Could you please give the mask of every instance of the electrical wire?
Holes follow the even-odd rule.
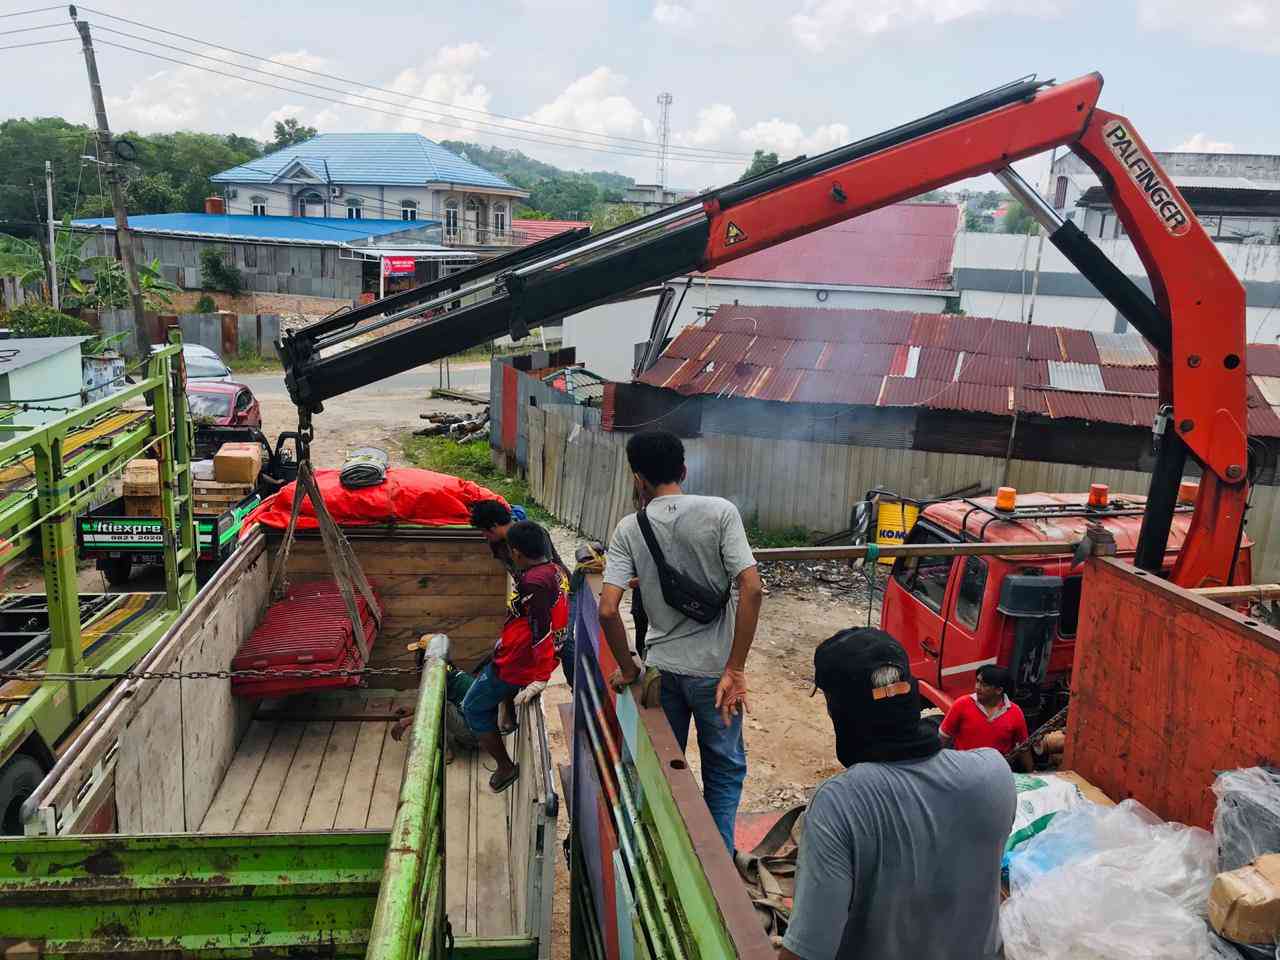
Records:
[[[39,41],[0,46],[0,50],[10,50],[41,46],[56,44],[75,41],[77,37],[68,37],[62,39]]]
[[[296,84],[300,84],[340,95],[406,109],[401,103],[326,85],[249,66],[230,60],[108,27],[99,25],[98,30],[228,66]],[[530,134],[535,133],[486,120],[470,120],[452,115],[427,112],[417,109],[415,115],[430,122],[470,129],[475,126],[492,127],[494,133],[509,134],[515,132]],[[537,142],[560,147],[594,147],[614,152],[612,148],[626,145],[610,142],[608,135],[583,132],[577,136],[596,138],[592,140],[575,140],[553,134],[543,134]],[[747,159],[745,155],[677,146],[668,148],[668,156],[676,160],[715,158],[725,163],[741,163]],[[644,155],[649,159],[657,156],[658,146],[644,141],[634,141],[653,153]],[[404,94],[405,99],[421,99]]]
[[[65,5],[60,4],[2,14],[0,14],[0,19],[5,19],[58,10],[59,11],[67,9]]]
[[[181,60],[158,53],[99,38],[97,44],[124,50],[189,68],[287,93],[400,119],[431,122],[466,130],[473,128],[469,123],[438,120],[426,115],[386,110],[350,101],[350,97],[361,97],[357,94],[347,94],[347,99],[340,99],[267,82]],[[503,133],[507,139],[550,146],[643,159],[656,159],[659,155],[656,147],[644,153],[583,144],[560,143],[541,138]],[[716,165],[738,165],[741,160],[681,157],[682,162]],[[295,82],[291,78],[281,78]],[[249,69],[237,64],[242,69]]]
[[[656,147],[651,141],[614,134],[600,134],[576,128],[525,119],[482,109],[453,104],[377,86],[296,65],[282,63],[273,59],[211,42],[207,40],[165,29],[88,7],[80,9],[151,31],[274,65],[286,69],[407,99],[411,99],[456,111],[501,119],[521,124],[623,143],[632,143],[650,148]],[[673,147],[668,149],[711,155],[721,155],[739,160],[749,159],[748,155],[708,148],[686,147]],[[160,43],[149,39],[145,42]]]
[[[65,28],[71,24],[64,22],[55,23],[5,30],[0,30],[0,36],[16,34],[54,28]]]
[[[0,405],[7,406],[25,406],[82,396],[83,391],[74,391],[76,392],[60,395],[47,397],[26,399],[8,399],[0,401]],[[150,360],[145,360],[131,368],[127,368],[124,374],[111,380],[95,385],[94,390],[102,387],[121,382],[146,367]]]

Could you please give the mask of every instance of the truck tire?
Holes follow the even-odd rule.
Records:
[[[25,754],[16,754],[0,770],[0,835],[11,836],[22,835],[23,829],[20,813],[21,805],[33,792],[44,776],[44,770],[36,760]]]
[[[126,556],[117,558],[107,558],[102,561],[101,569],[109,585],[116,587],[124,586],[130,581],[132,569],[132,560]]]

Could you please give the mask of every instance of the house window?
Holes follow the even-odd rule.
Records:
[[[505,204],[499,203],[494,206],[493,211],[493,228],[496,235],[501,236],[505,235],[507,230],[507,210]]]
[[[251,215],[256,216],[267,216],[267,199],[262,196],[254,196],[250,198],[251,206]]]
[[[297,202],[298,208],[298,217],[324,217],[325,205],[322,197],[316,191],[309,191],[300,195]]]
[[[360,200],[355,198],[346,200],[347,214],[347,219],[362,219],[362,204]]]
[[[1061,210],[1065,207],[1068,184],[1068,178],[1065,176],[1059,176],[1056,182],[1054,204],[1055,209]]]
[[[446,237],[452,239],[456,239],[459,232],[459,206],[457,200],[447,200],[445,207],[445,220],[444,224]]]
[[[257,248],[253,245],[245,245],[243,248],[243,260],[245,268],[257,268]]]
[[[401,200],[401,216],[403,221],[416,221],[418,218],[418,204],[414,201],[410,199]]]

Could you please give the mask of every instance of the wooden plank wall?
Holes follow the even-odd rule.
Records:
[[[848,527],[852,505],[873,488],[882,487],[912,497],[934,496],[977,483],[994,488],[1004,482],[1004,461],[1000,458],[888,448],[792,441],[721,434],[685,440],[688,492],[722,496],[734,502],[748,523],[754,518],[765,529],[803,528],[810,531],[835,532]],[[528,421],[527,474],[533,498],[563,522],[589,537],[606,542],[619,519],[633,511],[630,473],[624,449],[630,434],[607,432],[574,422],[559,410],[533,407],[520,412]],[[1020,491],[1087,491],[1091,483],[1107,483],[1114,493],[1145,494],[1150,476],[1143,472],[1013,459],[1007,481]],[[1254,578],[1258,581],[1280,580],[1280,487],[1258,486],[1254,491],[1247,534],[1254,539]]]
[[[492,649],[504,622],[508,580],[505,570],[493,557],[485,541],[477,532],[462,536],[452,535],[435,540],[421,537],[351,538],[351,543],[361,566],[384,604],[385,617],[382,631],[370,655],[370,667],[414,667],[416,655],[406,647],[426,633],[444,632],[451,637],[451,658],[463,669],[475,664]],[[296,582],[333,577],[331,567],[320,539],[298,539],[290,552],[290,578]],[[417,688],[417,676],[406,675],[379,681],[379,686],[391,688]]]

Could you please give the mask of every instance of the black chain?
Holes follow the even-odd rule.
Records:
[[[193,671],[147,671],[66,673],[32,670],[20,670],[0,671],[0,681],[16,680],[37,682],[52,681],[89,683],[105,680],[151,680],[216,679],[220,680],[241,679],[307,679],[341,677],[361,677],[418,675],[418,667],[396,667],[374,668],[367,667],[358,669],[292,669],[278,670],[264,669]]]

